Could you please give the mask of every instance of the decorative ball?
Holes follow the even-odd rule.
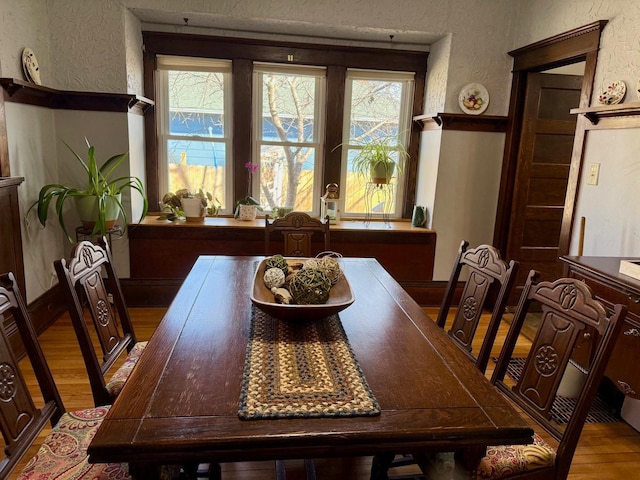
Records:
[[[320,270],[324,272],[331,282],[332,285],[335,285],[340,279],[343,273],[338,260],[334,257],[329,256],[325,256],[320,258],[316,259],[317,267]]]
[[[271,289],[275,287],[281,287],[285,282],[285,275],[281,269],[276,267],[272,267],[265,271],[263,279],[265,284],[267,288]]]
[[[329,297],[329,293],[331,286],[331,282],[327,277],[323,271],[315,269],[303,269],[296,273],[289,282],[289,290],[295,303],[302,305],[317,304],[322,304],[326,303]]]
[[[289,265],[286,259],[281,255],[273,255],[275,256],[268,257],[265,261],[265,270],[272,268],[279,268],[283,272],[285,276],[289,273]]]
[[[305,269],[309,269],[309,268],[313,269],[317,269],[318,268],[318,264],[317,259],[313,258],[309,258],[304,262],[303,267]]]

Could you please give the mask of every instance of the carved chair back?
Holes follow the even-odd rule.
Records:
[[[329,220],[328,216],[323,223],[320,219],[314,218],[303,212],[294,212],[289,213],[282,218],[278,218],[270,222],[268,214],[265,217],[265,255],[270,255],[270,243],[271,237],[274,232],[279,232],[284,238],[284,249],[282,254],[285,256],[298,257],[312,257],[312,236],[317,233],[323,235],[324,239],[324,251],[330,250],[330,241]]]
[[[0,275],[0,425],[4,441],[4,460],[0,462],[0,478],[6,478],[49,422],[53,426],[58,422],[65,410],[51,373],[37,340],[37,336],[13,274],[9,273]],[[8,313],[12,315],[34,372],[43,401],[42,405],[38,408],[26,384],[17,359],[10,345],[8,337],[4,329],[4,318]]]
[[[508,263],[501,259],[499,251],[491,245],[483,245],[470,249],[467,241],[462,240],[437,318],[437,323],[441,328],[445,328],[461,274],[466,271],[468,277],[464,285],[456,313],[448,332],[458,346],[467,353],[481,371],[485,372],[498,329],[517,273],[518,263],[512,260]],[[483,311],[490,307],[490,302],[494,302],[488,328],[477,356],[472,353],[472,344]]]
[[[136,338],[124,298],[119,280],[113,268],[111,254],[105,238],[99,246],[86,240],[76,244],[72,251],[70,260],[61,259],[53,262],[67,301],[69,312],[80,347],[88,374],[94,400],[96,406],[113,403],[113,396],[107,389],[105,375],[122,354],[131,350],[136,343]],[[88,325],[93,326],[101,351],[101,356],[97,354]]]
[[[566,479],[571,463],[586,417],[595,397],[606,367],[624,322],[626,307],[622,305],[615,305],[610,316],[601,302],[595,299],[590,289],[584,282],[570,278],[561,278],[551,282],[534,283],[538,273],[530,271],[506,339],[491,380],[493,384],[525,413],[558,441],[555,459],[551,467],[537,469],[527,473],[538,476],[526,478],[545,478]],[[557,421],[553,413],[558,390],[575,345],[584,334],[589,335],[589,327],[597,332],[595,356],[588,372],[583,386],[575,400],[575,404],[566,425]],[[517,340],[525,319],[531,311],[540,315],[540,323],[523,368],[517,380],[513,380],[507,373]]]

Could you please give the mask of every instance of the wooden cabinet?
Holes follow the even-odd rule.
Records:
[[[18,196],[18,187],[23,181],[23,177],[0,177],[0,273],[12,272],[15,276],[22,294],[25,295],[25,281],[23,257]],[[16,327],[12,317],[8,316],[4,320],[3,329],[9,337],[15,351],[21,351],[22,347],[18,336]]]
[[[25,288],[24,269],[21,234],[20,223],[20,214],[18,200],[18,186],[25,180],[21,177],[0,177],[0,273],[13,272],[23,295],[25,294]]]
[[[127,293],[127,304],[140,301],[141,296],[146,296],[151,304],[160,304],[153,299],[154,295],[166,295],[171,291],[167,287],[174,286],[184,279],[199,255],[264,255],[265,245],[264,218],[246,222],[224,217],[206,218],[204,223],[170,222],[158,220],[156,216],[149,215],[141,224],[130,225],[128,229],[131,279],[125,286],[138,289],[131,301]],[[428,285],[432,279],[435,254],[436,232],[425,228],[413,227],[409,221],[390,222],[390,225],[372,222],[367,228],[361,221],[344,221],[330,227],[330,249],[348,257],[373,257],[420,303],[426,304],[422,299],[427,295]],[[273,238],[269,251],[276,254],[282,246]],[[314,251],[323,251],[322,235],[313,246]]]
[[[605,374],[623,394],[640,400],[640,371],[636,363],[640,350],[640,281],[633,278],[619,273],[620,257],[613,257],[562,256],[561,260],[565,263],[566,272],[568,276],[582,280],[590,286],[596,296],[600,300],[609,308],[618,303],[625,304],[629,310],[620,336],[617,341],[614,352],[607,366]],[[577,361],[585,367],[591,352],[589,342],[583,342]]]

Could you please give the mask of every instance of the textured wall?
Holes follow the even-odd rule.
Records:
[[[627,94],[623,102],[637,102],[636,86],[640,77],[640,39],[638,25],[640,14],[640,2],[636,0],[559,0],[518,0],[520,5],[518,13],[518,22],[515,34],[513,48],[517,48],[598,20],[609,20],[603,31],[594,86],[595,92],[593,104],[606,83],[615,80],[624,80],[627,86]]]
[[[41,68],[41,74],[43,82],[49,80],[52,66],[50,56],[49,41],[50,33],[46,10],[41,1],[1,0],[0,15],[0,75],[4,77],[15,78],[24,80],[21,58],[22,50],[26,47],[30,47],[34,52]]]

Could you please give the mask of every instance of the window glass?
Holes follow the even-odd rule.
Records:
[[[256,130],[253,161],[259,164],[258,174],[254,176],[253,194],[267,212],[277,208],[292,208],[296,210],[317,213],[319,209],[320,181],[322,150],[320,140],[323,136],[324,86],[325,72],[323,68],[256,65],[254,69],[254,110]]]
[[[399,217],[401,206],[399,200],[402,193],[406,146],[408,141],[411,100],[413,92],[413,75],[406,73],[381,72],[350,70],[347,76],[344,132],[342,181],[343,203],[343,214],[349,216],[380,216]],[[397,165],[393,167],[383,167],[383,174],[369,175],[369,168],[359,169],[357,165],[371,149],[379,156],[386,153]]]
[[[174,192],[182,188],[196,193],[200,189],[211,194],[220,205],[222,214],[229,212],[231,203],[230,126],[229,106],[230,88],[230,62],[201,59],[186,59],[179,57],[160,57],[159,62],[159,87],[158,109],[161,114],[159,118],[159,155],[162,159],[160,173],[161,181],[167,191]]]

